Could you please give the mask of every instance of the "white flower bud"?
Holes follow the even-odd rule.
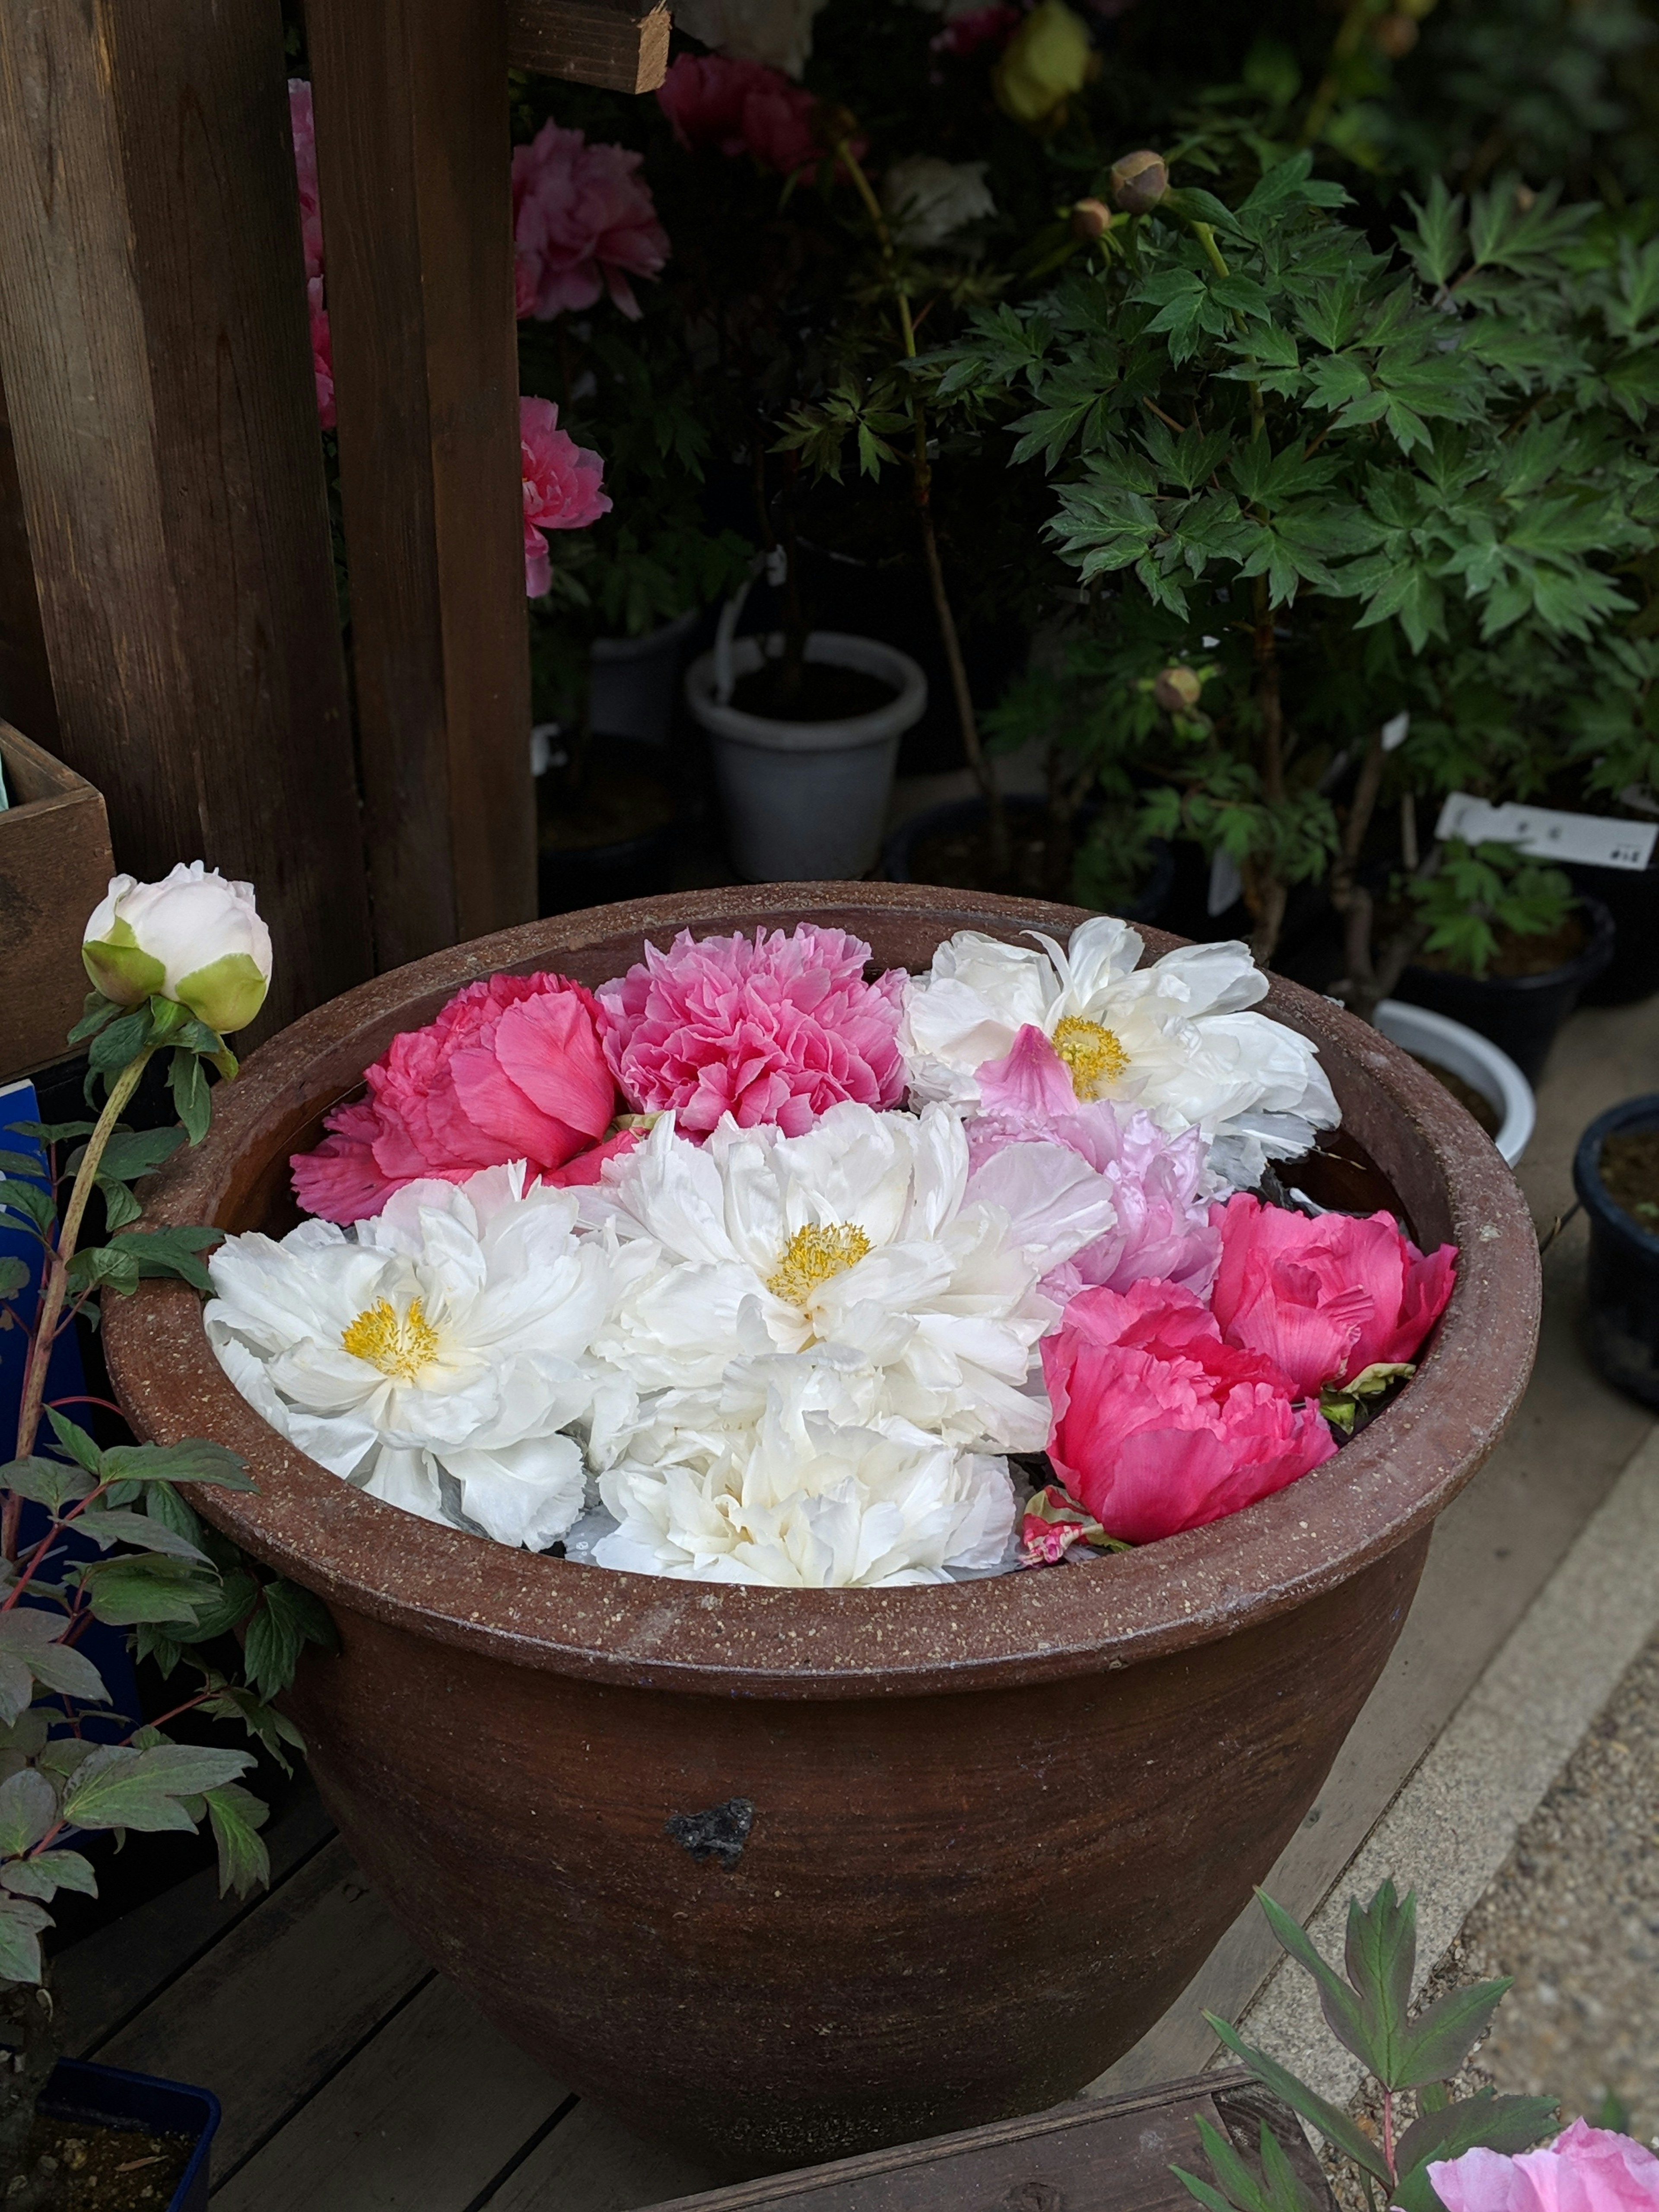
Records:
[[[995,213],[994,198],[985,181],[986,161],[953,164],[936,156],[916,154],[890,164],[883,180],[882,200],[901,235],[912,246],[923,248],[937,246],[967,224]]]
[[[117,876],[86,926],[82,955],[94,987],[119,1005],[137,1006],[154,996],[178,1001],[222,1036],[244,1028],[258,1013],[266,996],[273,963],[270,932],[257,911],[252,884],[228,880],[200,861],[177,865],[161,883],[141,884],[130,875]]]

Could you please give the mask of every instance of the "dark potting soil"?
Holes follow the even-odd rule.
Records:
[[[1659,1234],[1659,1129],[1613,1133],[1603,1139],[1599,1164],[1600,1176],[1611,1200],[1650,1234]]]
[[[1486,1097],[1460,1076],[1431,1059],[1420,1054],[1412,1054],[1413,1058],[1463,1105],[1487,1134],[1495,1139],[1501,1126],[1502,1115]]]
[[[1589,934],[1585,920],[1577,911],[1569,913],[1557,930],[1534,935],[1518,935],[1504,928],[1497,929],[1498,950],[1486,971],[1486,978],[1511,980],[1549,974],[1571,962],[1584,948]],[[1447,972],[1461,973],[1444,953],[1420,951],[1414,956],[1415,964]]]
[[[579,790],[550,790],[538,795],[538,837],[542,850],[575,851],[623,844],[660,830],[672,820],[675,803],[665,786],[653,777],[608,767],[602,762],[594,762]]]
[[[909,872],[913,882],[955,888],[1001,891],[1011,895],[1074,902],[1069,868],[1058,882],[1051,872],[1046,837],[1041,827],[1022,829],[1017,815],[1009,820],[1012,880],[997,878],[991,865],[988,833],[982,824],[941,831],[918,840],[910,851]],[[1146,887],[1144,873],[1141,881],[1122,887],[1105,910],[1120,913],[1134,905]]]
[[[44,2154],[58,2159],[66,2180],[60,2199],[62,2212],[155,2212],[172,2201],[195,2146],[191,2137],[102,2127],[88,2120],[40,2116],[30,2138],[30,2152],[36,2160]]]
[[[730,703],[738,711],[754,716],[787,723],[812,724],[845,720],[872,714],[890,704],[897,694],[892,684],[864,671],[808,661],[793,696],[785,692],[781,663],[769,660],[763,668],[738,679]]]

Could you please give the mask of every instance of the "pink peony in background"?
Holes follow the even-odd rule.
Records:
[[[331,339],[327,313],[323,302],[323,279],[317,276],[309,280],[307,287],[310,336],[317,407],[321,428],[334,428],[337,421],[331,361]]]
[[[1293,1405],[1285,1378],[1261,1356],[1224,1344],[1213,1317],[1197,1296],[1172,1284],[1141,1280],[1123,1294],[1104,1288],[1085,1289],[1066,1308],[1059,1330],[1039,1346],[1053,1410],[1048,1457],[1065,1486],[1111,1536],[1141,1544],[1214,1522],[1286,1486],[1332,1455],[1337,1447],[1328,1425],[1314,1407]]]
[[[898,1102],[906,1080],[896,1035],[903,975],[895,971],[866,984],[862,975],[871,948],[842,931],[802,923],[794,930],[696,940],[684,930],[666,953],[647,944],[645,962],[599,990],[600,1020],[610,1063],[623,1090],[645,1110],[674,1110],[682,1133],[700,1138],[729,1112],[741,1126],[775,1123],[787,1135],[802,1134],[829,1107],[846,1100],[880,1109]]]
[[[395,1190],[423,1176],[458,1183],[481,1169],[523,1158],[544,1182],[564,1184],[596,1182],[604,1159],[633,1146],[632,1133],[600,1143],[619,1106],[599,1037],[594,1000],[583,987],[551,973],[526,976],[499,974],[465,988],[426,1027],[400,1035],[366,1074],[369,1097],[334,1109],[325,1123],[331,1133],[315,1152],[292,1159],[295,1194],[306,1211],[341,1224],[377,1214]]]
[[[512,168],[518,313],[545,319],[593,306],[604,289],[624,315],[636,319],[641,313],[629,276],[655,278],[669,256],[669,240],[657,217],[650,190],[638,173],[642,156],[613,143],[588,144],[581,130],[566,130],[550,120],[531,143],[514,149]]]
[[[977,1071],[982,1111],[964,1124],[976,1194],[999,1203],[999,1177],[1013,1172],[1018,1163],[1005,1157],[1017,1148],[1040,1170],[1042,1153],[1055,1144],[1085,1160],[1110,1188],[1116,1224],[1043,1279],[1042,1290],[1062,1304],[1086,1285],[1103,1285],[1120,1292],[1142,1279],[1170,1279],[1201,1296],[1209,1290],[1220,1254],[1220,1234],[1212,1224],[1204,1140],[1196,1127],[1171,1137],[1142,1111],[1115,1109],[1109,1102],[1079,1102],[1065,1064],[1039,1028],[1027,1024],[1006,1058]],[[990,1164],[1005,1155],[1000,1170]]]
[[[1384,1212],[1364,1219],[1334,1212],[1312,1218],[1240,1193],[1211,1214],[1221,1237],[1221,1259],[1210,1304],[1226,1341],[1265,1355],[1287,1376],[1297,1395],[1314,1396],[1327,1383],[1346,1382],[1373,1364],[1411,1362],[1449,1298],[1455,1279],[1456,1249],[1448,1244],[1425,1257]]]
[[[965,57],[988,46],[1003,46],[1023,20],[1019,9],[1006,5],[990,5],[956,15],[930,42],[933,50]]]
[[[580,447],[558,425],[557,406],[547,399],[522,397],[520,401],[526,593],[538,598],[550,587],[550,565],[545,532],[586,527],[611,509],[611,501],[602,489],[604,463],[598,453]]]
[[[288,83],[291,127],[301,216],[306,276],[308,281],[322,276],[324,264],[312,88],[308,80],[290,79]]]
[[[1579,2118],[1547,2147],[1512,2156],[1483,2148],[1473,2148],[1454,2160],[1429,2163],[1428,2179],[1447,2212],[1659,2212],[1659,2157],[1630,2136],[1593,2126]]]
[[[817,101],[780,71],[757,62],[682,54],[671,67],[656,96],[681,145],[694,152],[713,148],[732,158],[748,152],[764,167],[786,176],[812,169],[826,150],[818,139],[815,122]]]

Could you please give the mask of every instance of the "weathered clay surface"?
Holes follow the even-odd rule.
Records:
[[[141,1434],[210,1434],[248,1457],[259,1492],[205,1500],[219,1526],[331,1603],[344,1650],[306,1667],[294,1699],[319,1782],[354,1850],[433,1958],[557,2076],[648,2129],[738,2170],[765,2171],[1034,2110],[1077,2089],[1128,2046],[1177,1996],[1307,1810],[1403,1624],[1435,1516],[1490,1450],[1524,1387],[1537,1328],[1538,1267],[1531,1223],[1498,1153],[1441,1086],[1389,1043],[1317,996],[1275,980],[1269,1010],[1317,1041],[1346,1117],[1340,1142],[1297,1179],[1329,1203],[1399,1205],[1420,1241],[1462,1246],[1458,1287],[1431,1351],[1405,1396],[1334,1460],[1285,1492],[1213,1527],[1086,1566],[934,1589],[811,1593],[722,1589],[625,1576],[508,1551],[368,1500],[278,1439],[238,1396],[208,1351],[193,1294],[162,1283],[109,1304],[111,1370]],[[749,886],[562,916],[447,952],[379,979],[304,1018],[252,1056],[203,1144],[156,1180],[149,1218],[280,1231],[294,1219],[285,1163],[391,1040],[479,975],[550,965],[595,985],[684,926],[705,934],[816,917],[863,934],[880,965],[923,966],[952,929],[1070,928],[1074,910],[908,885]],[[1175,941],[1147,930],[1150,957]]]

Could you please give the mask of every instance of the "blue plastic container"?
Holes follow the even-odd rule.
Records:
[[[1659,1407],[1659,1237],[1612,1200],[1601,1178],[1600,1160],[1603,1141],[1611,1135],[1659,1130],[1659,1094],[1649,1094],[1620,1103],[1591,1121],[1578,1142],[1573,1165],[1574,1185],[1589,1218],[1590,1231],[1587,1320],[1588,1348],[1595,1365],[1610,1382],[1650,1407]]]
[[[165,2212],[208,2212],[211,2139],[222,2118],[219,2101],[210,2091],[84,2061],[65,2058],[58,2061],[39,2100],[39,2110],[52,2118],[82,2120],[116,2129],[131,2129],[157,2135],[188,2136],[194,2140],[194,2150]]]

